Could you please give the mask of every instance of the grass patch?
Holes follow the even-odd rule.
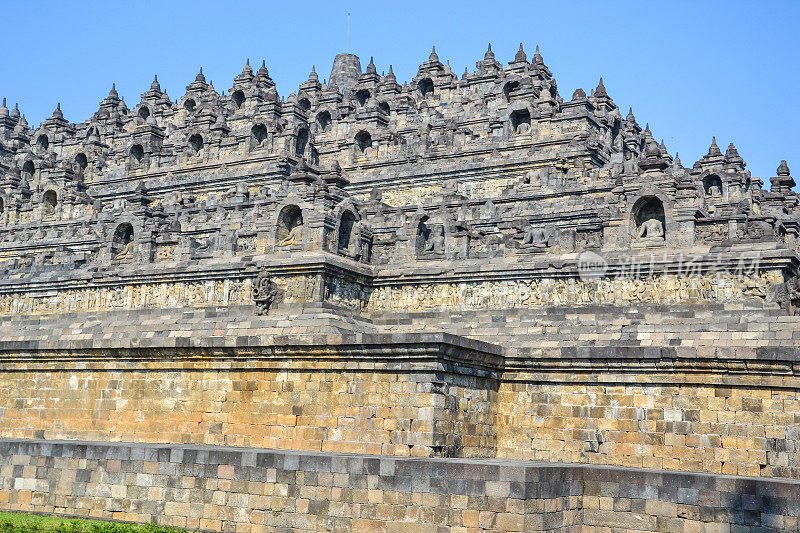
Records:
[[[67,518],[55,516],[39,515],[22,513],[0,512],[0,533],[133,533],[180,533],[185,531],[177,528],[158,526],[147,524],[134,524],[86,519]]]

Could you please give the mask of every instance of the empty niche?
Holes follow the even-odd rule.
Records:
[[[505,84],[503,88],[503,91],[507,101],[510,101],[512,93],[519,87],[519,81],[512,81]]]
[[[366,104],[370,97],[370,91],[366,89],[363,89],[356,92],[356,98],[358,105],[363,107]]]
[[[130,153],[131,161],[135,163],[141,163],[143,159],[144,155],[144,150],[142,144],[135,144],[130,148]]]
[[[236,108],[239,109],[243,106],[246,98],[244,92],[240,90],[235,90],[231,96],[233,102]]]
[[[85,153],[78,153],[75,157],[74,161],[78,168],[82,171],[86,169],[88,165],[88,161],[87,157]]]
[[[352,245],[353,231],[356,219],[351,211],[347,210],[342,215],[340,223],[338,241],[338,250],[345,252],[349,251]]]
[[[418,84],[418,89],[421,96],[425,97],[433,93],[434,87],[433,81],[429,78],[423,78]]]
[[[188,141],[188,145],[190,152],[194,155],[199,154],[203,147],[204,143],[202,136],[199,134],[194,134],[189,137]]]
[[[361,153],[366,153],[367,150],[372,147],[372,139],[370,133],[362,129],[355,137],[355,142]]]

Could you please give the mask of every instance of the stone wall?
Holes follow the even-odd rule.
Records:
[[[394,458],[363,455],[310,453],[222,447],[0,440],[0,509],[85,515],[101,518],[157,523],[212,531],[366,531],[383,533],[457,531],[521,532],[526,531],[663,531],[799,531],[800,486],[798,482],[650,470],[475,459]]]
[[[0,432],[5,437],[212,444],[287,449],[414,456],[493,456],[496,445],[494,418],[496,392],[477,378],[457,378],[446,384],[434,374],[344,369],[317,363],[287,365],[287,369],[271,368],[246,368],[222,363],[177,365],[143,364],[129,371],[72,368],[66,371],[51,369],[0,373],[3,406],[0,422]]]
[[[773,354],[775,366],[735,359],[685,360],[695,367],[681,367],[674,354],[617,350],[608,350],[570,361],[539,359],[537,372],[516,368],[521,362],[492,355],[490,345],[451,337],[431,339],[361,335],[362,350],[350,344],[247,348],[214,348],[130,349],[108,360],[93,352],[5,363],[0,374],[0,433],[3,437],[245,446],[295,450],[433,457],[494,457],[568,463],[600,464],[766,477],[800,478],[800,379],[782,372],[792,363]],[[609,369],[627,357],[634,370]],[[576,369],[570,373],[554,370],[564,364]],[[646,375],[641,370],[660,368]],[[676,371],[664,371],[669,363]]]
[[[601,464],[750,476],[800,477],[800,387],[781,387],[781,379],[772,379],[770,385],[749,386],[691,382],[692,378],[684,375],[643,380],[639,383],[614,382],[614,376],[607,377],[608,383],[566,382],[534,380],[503,382],[498,397],[498,457],[539,461]],[[595,380],[604,380],[604,376],[591,376]]]

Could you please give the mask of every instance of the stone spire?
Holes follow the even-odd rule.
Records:
[[[515,55],[514,61],[517,62],[527,62],[527,57],[524,51],[523,47],[523,43],[520,43],[519,49]]]
[[[483,60],[476,62],[476,66],[479,74],[486,75],[496,75],[502,70],[502,66],[496,61],[495,56],[491,48],[491,42],[489,44]]]
[[[387,73],[386,77],[386,80],[390,82],[396,83],[397,82],[396,77],[393,71],[393,67],[390,63],[388,75]]]
[[[429,61],[432,62],[438,62],[440,61],[438,56],[436,52],[435,45],[434,46],[433,44],[432,51],[429,56]]]
[[[712,143],[709,149],[708,153],[706,157],[715,157],[720,156],[722,155],[721,151],[716,142],[716,139],[714,135],[712,138]]]
[[[495,60],[495,56],[493,52],[491,47],[491,43],[488,43],[488,48],[484,56],[484,60],[486,61]]]
[[[726,151],[725,155],[725,159],[728,163],[741,166],[742,170],[746,165],[746,164],[739,154],[738,151],[733,143],[730,143]]]
[[[119,99],[119,96],[115,86],[115,83],[112,83],[112,87],[107,98],[110,99]]]
[[[318,75],[316,72],[315,67],[316,66],[312,65],[312,69],[310,73],[308,78],[308,82],[314,83],[318,83],[319,81]]]
[[[606,89],[603,82],[603,78],[601,76],[597,87],[594,93],[596,98],[606,97],[607,99],[608,95]]]
[[[0,118],[4,118],[9,116],[9,110],[6,106],[6,98],[4,97],[3,96],[2,105],[0,105]]]
[[[19,119],[18,118],[20,117],[20,112],[18,107],[18,103],[15,103],[15,105],[13,109],[12,109],[10,113],[10,117]]]
[[[28,123],[24,114],[23,114],[17,123],[14,129],[14,133],[19,135],[27,133],[28,127]]]
[[[205,76],[204,76],[202,67],[201,66],[199,72],[195,78],[195,82],[202,83],[206,83],[206,81]]]
[[[366,73],[369,74],[376,74],[376,66],[375,66],[373,57],[371,55],[370,60],[370,61],[367,67],[366,68]]]
[[[532,64],[537,65],[544,66],[543,58],[540,53],[539,47],[538,43],[536,47],[535,53],[532,60]]]
[[[268,71],[266,67],[265,60],[262,60],[262,65],[259,69],[256,74],[256,82],[258,86],[265,88],[269,88],[274,87],[274,83],[269,76]]]
[[[57,106],[52,115],[52,118],[62,120],[64,119],[64,117],[60,107],[60,101],[59,103],[58,101]]]
[[[795,180],[791,177],[789,168],[786,160],[782,160],[776,171],[777,176],[770,178],[771,184],[772,184],[771,191],[785,195],[791,192],[792,188],[796,186]]]
[[[152,91],[161,92],[160,84],[157,79],[157,75],[158,74],[154,75],[154,79],[150,86],[150,90]]]

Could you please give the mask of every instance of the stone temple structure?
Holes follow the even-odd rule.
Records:
[[[500,63],[490,48],[472,70],[458,76],[433,52],[406,84],[349,54],[337,55],[328,81],[314,72],[289,96],[280,97],[265,65],[247,66],[222,93],[200,73],[176,101],[155,81],[130,108],[113,88],[94,115],[79,124],[66,120],[60,107],[37,128],[4,102],[0,114],[0,509],[83,515],[219,531],[345,531],[470,533],[480,531],[797,531],[800,506],[800,328],[798,283],[800,211],[788,165],[782,161],[767,190],[732,145],[711,144],[706,156],[687,167],[606,92],[602,78],[594,90],[562,95],[538,48],[530,59],[521,46],[511,62]]]

